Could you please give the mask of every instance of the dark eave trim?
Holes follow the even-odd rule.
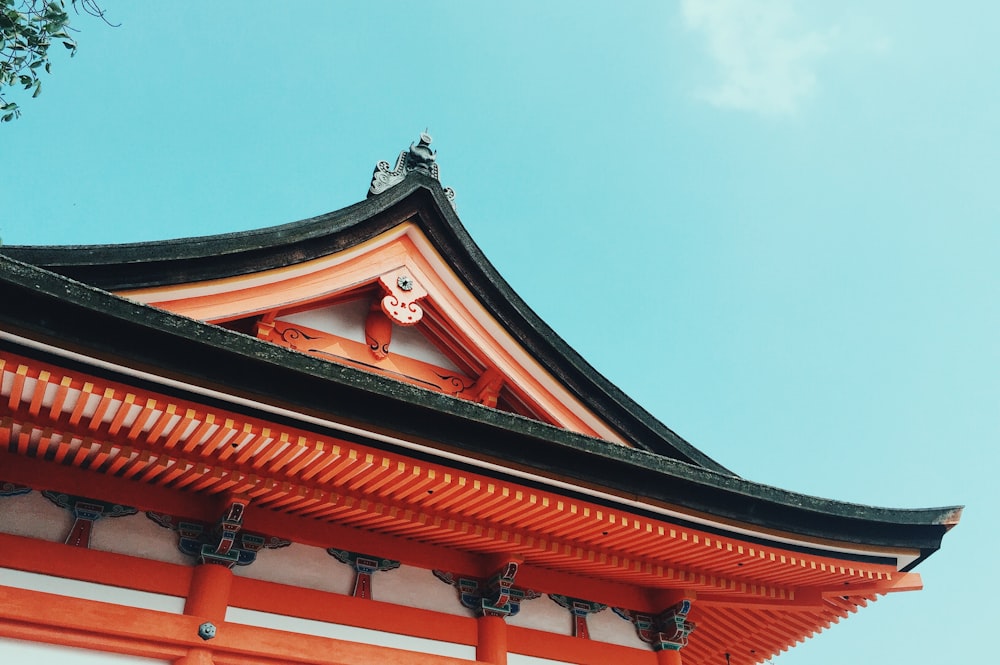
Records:
[[[790,492],[640,450],[623,447],[299,353],[234,332],[142,305],[0,256],[0,328],[14,334],[127,367],[290,410],[504,462],[609,490],[626,498],[681,507],[725,519],[803,536],[876,546],[918,548],[927,555],[937,549],[945,532],[957,521],[960,507],[903,510],[850,504]]]

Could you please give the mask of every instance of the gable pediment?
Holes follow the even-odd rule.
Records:
[[[495,407],[572,431],[660,454],[683,462],[726,473],[726,469],[669,429],[596,371],[530,310],[485,258],[456,215],[449,194],[432,174],[415,169],[401,174],[383,191],[371,190],[368,200],[313,218],[249,232],[144,243],[74,247],[4,247],[5,254],[88,285],[192,318],[260,337],[258,324],[272,321],[292,323],[343,338],[340,345],[369,344],[354,331],[346,335],[319,325],[309,325],[297,316],[314,310],[319,313],[361,298],[370,304],[391,294],[380,281],[404,268],[428,294],[417,302],[424,315],[415,323],[392,322],[389,360],[371,359],[362,354],[302,352],[399,379],[400,366],[415,360],[452,372],[452,366],[419,351],[437,350],[460,371],[464,393],[470,380],[483,385],[501,382]]]
[[[123,296],[196,319],[230,328],[328,361],[340,363],[596,437],[624,444],[625,440],[550,374],[482,305],[412,219],[355,246],[299,264],[220,279],[119,292]]]

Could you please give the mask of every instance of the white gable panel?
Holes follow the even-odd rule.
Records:
[[[337,305],[280,316],[277,320],[307,327],[332,334],[361,343],[366,343],[365,334],[365,322],[369,311],[370,303],[363,299],[359,299]],[[391,353],[415,359],[457,372],[461,371],[415,327],[394,325],[392,330]]]

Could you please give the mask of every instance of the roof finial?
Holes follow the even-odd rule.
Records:
[[[409,150],[400,152],[394,168],[390,169],[389,163],[383,160],[378,162],[374,171],[369,191],[368,196],[380,194],[404,180],[410,172],[416,172],[422,173],[439,181],[439,168],[436,162],[436,152],[430,148],[432,139],[427,129],[419,134],[419,143],[411,143]],[[454,191],[450,188],[443,188],[446,196],[454,209]]]
[[[415,146],[412,142],[407,157],[407,165],[410,170],[421,171],[436,178],[438,177],[437,166],[434,162],[436,158],[436,152],[430,148],[432,137],[425,131],[419,135],[419,143]]]

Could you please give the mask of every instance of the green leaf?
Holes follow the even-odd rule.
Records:
[[[41,81],[39,80],[36,84],[34,93],[32,94],[32,98],[35,98],[39,96],[41,88]]]
[[[63,41],[63,45],[68,49],[72,49],[71,50],[76,48],[76,45],[72,43]]]
[[[14,113],[8,113],[4,115],[0,121],[4,122],[8,122],[14,117]]]

